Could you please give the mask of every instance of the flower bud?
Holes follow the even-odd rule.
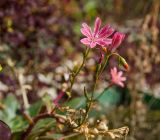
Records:
[[[126,70],[128,71],[129,70],[129,66],[125,59],[123,57],[119,57],[119,64],[123,66],[125,69]]]
[[[124,39],[125,35],[123,33],[117,32],[116,32],[113,37],[111,47],[111,51],[114,52],[120,45]]]

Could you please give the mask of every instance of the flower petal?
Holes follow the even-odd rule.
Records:
[[[107,38],[102,41],[104,41],[106,45],[110,45],[112,43],[112,39],[108,38]]]
[[[115,30],[111,27],[109,26],[111,25],[106,25],[100,30],[99,35],[101,38],[106,38],[110,36],[114,31]]]
[[[126,77],[122,77],[123,72],[122,71],[118,72],[116,67],[112,68],[110,72],[112,80],[111,78],[112,85],[113,84],[114,84],[118,85],[122,87],[124,87],[124,83],[123,83],[126,79]]]
[[[108,29],[105,37],[108,37],[112,35],[115,30],[115,29],[111,27],[109,28]]]
[[[118,76],[121,77],[123,73],[121,70],[119,73],[118,71]]]
[[[91,34],[88,30],[89,29],[83,28],[81,28],[81,33],[87,37],[89,38],[93,36]]]
[[[97,44],[103,47],[104,46],[110,45],[112,43],[112,39],[106,39],[98,38],[100,39],[96,39]]]
[[[92,48],[94,48],[96,46],[96,42],[95,41],[91,41],[90,46]]]
[[[98,16],[95,21],[94,30],[94,35],[95,37],[98,33],[101,25],[101,20]]]
[[[99,33],[100,37],[101,37],[105,36],[106,32],[110,26],[108,25],[106,25],[102,28],[101,29]]]
[[[121,81],[126,81],[126,77],[121,77]]]
[[[96,42],[97,44],[101,46],[105,46],[106,44],[106,42],[101,39],[97,39]]]
[[[122,82],[117,83],[119,86],[124,87],[124,83]]]
[[[115,67],[114,66],[113,70],[116,74],[117,72],[117,68]]]
[[[88,38],[84,38],[79,41],[85,45],[90,45],[90,39]]]
[[[89,27],[86,23],[82,23],[82,27],[91,35],[92,35],[92,31],[90,25]]]

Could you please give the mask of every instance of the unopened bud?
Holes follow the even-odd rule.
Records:
[[[125,59],[123,57],[119,57],[119,61],[120,65],[121,65],[128,71],[129,70],[129,66]]]
[[[129,65],[126,63],[123,65],[126,70],[128,71],[129,69]]]

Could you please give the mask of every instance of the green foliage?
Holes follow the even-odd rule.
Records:
[[[52,130],[55,126],[55,120],[51,119],[52,118],[48,118],[46,119],[40,120],[33,129],[29,136],[28,136],[27,140],[34,140],[38,137],[43,136],[47,133],[45,132],[51,131],[51,128]]]
[[[112,107],[118,104],[116,103],[119,103],[121,94],[116,88],[115,88],[110,88],[110,89],[103,91],[103,94],[98,100],[102,106],[103,105],[105,107]]]
[[[41,101],[38,101],[32,105],[30,107],[28,110],[29,113],[31,117],[36,116],[38,114],[39,114],[40,111],[42,106],[45,104],[40,100]]]
[[[7,124],[8,124],[14,134],[14,132],[18,132],[24,129],[22,128],[25,128],[26,122],[22,117],[23,116],[18,115],[17,112],[20,107],[20,105],[15,97],[16,96],[10,95],[9,94],[3,102],[3,105],[6,107],[2,110],[0,110],[0,119],[6,123]]]
[[[28,123],[22,115],[17,111],[20,109],[20,105],[18,101],[15,97],[16,96],[9,94],[3,102],[3,104],[5,107],[5,109],[1,110],[0,111],[0,119],[6,123],[7,124],[8,124],[11,129],[12,133],[12,140],[20,140],[22,134],[28,126]],[[30,134],[28,138],[28,140],[35,140],[35,138],[41,135],[43,136],[45,133],[49,131],[55,127],[55,120],[50,118],[46,118],[48,119],[41,120],[38,122]],[[45,103],[50,102],[46,95],[44,98],[45,102],[44,102],[41,100],[33,104],[29,107],[27,111],[29,115],[33,117],[39,114],[42,107]]]

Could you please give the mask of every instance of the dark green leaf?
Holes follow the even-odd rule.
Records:
[[[39,101],[31,105],[29,109],[28,110],[31,117],[32,115],[32,117],[38,114],[39,114],[40,111],[44,103],[41,101]]]

